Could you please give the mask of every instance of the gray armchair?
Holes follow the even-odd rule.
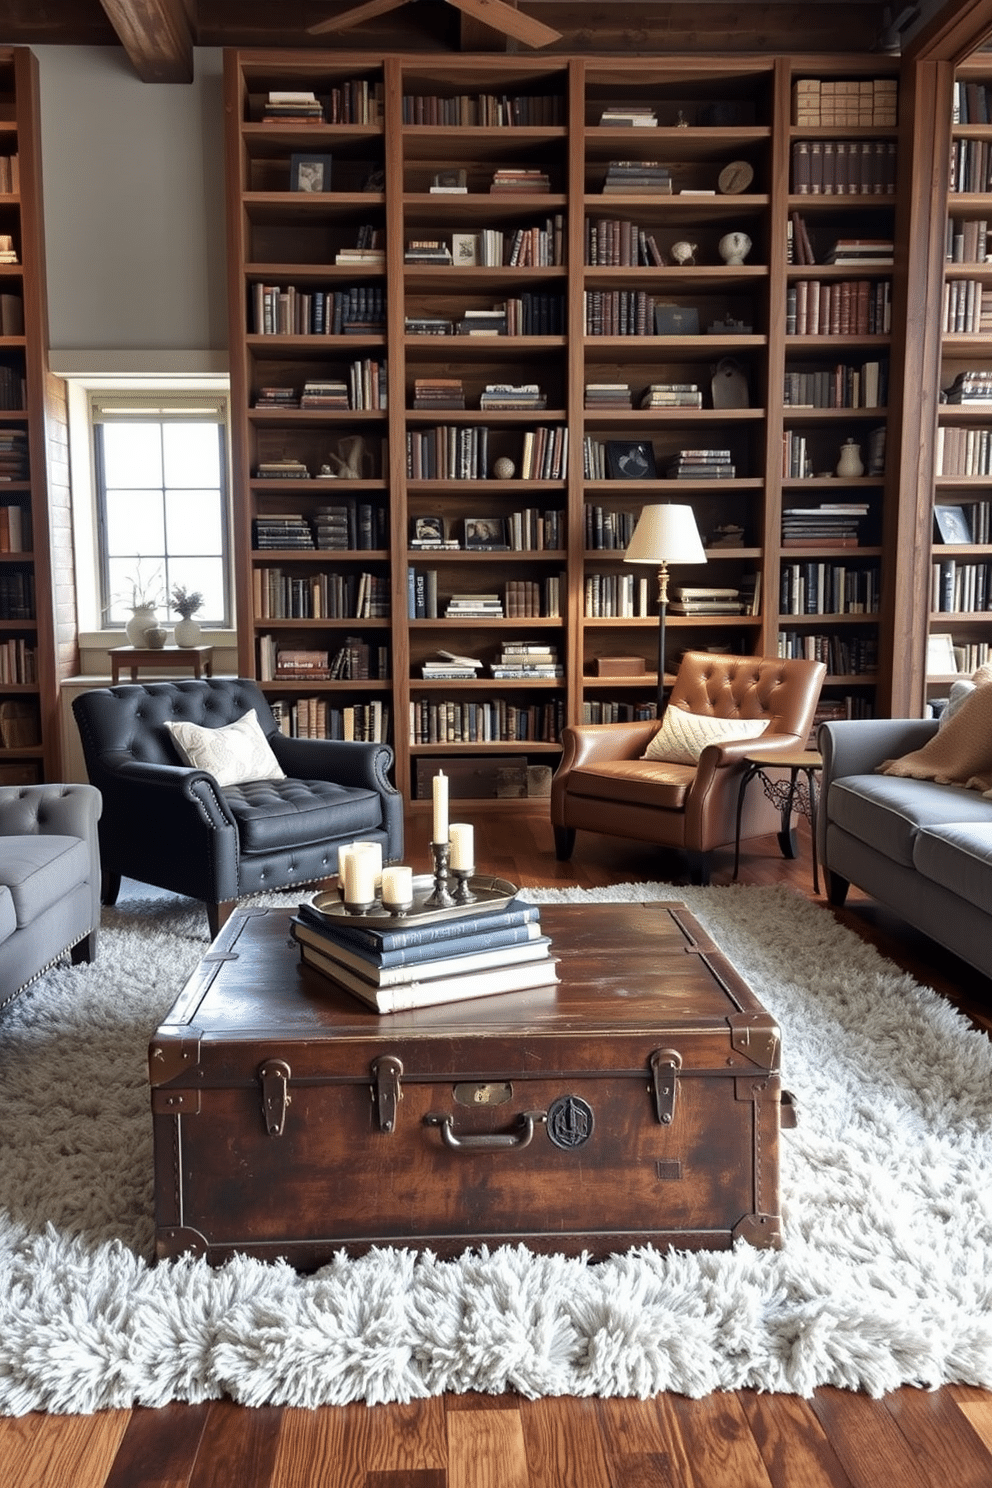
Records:
[[[99,792],[87,784],[52,784],[0,787],[0,1007],[68,951],[74,964],[94,959],[100,915],[100,869],[97,826],[101,805]]]
[[[281,734],[262,691],[249,679],[214,678],[95,689],[77,696],[73,703],[90,781],[103,793],[104,809],[100,825],[104,903],[114,903],[123,875],[205,901],[212,935],[216,934],[240,896],[325,881],[337,872],[338,847],[357,839],[380,842],[385,862],[400,859],[403,847],[403,799],[387,776],[393,765],[393,750],[384,744],[289,738]],[[214,774],[183,762],[166,721],[191,723],[213,729],[233,724],[251,709],[284,775],[220,787]]]

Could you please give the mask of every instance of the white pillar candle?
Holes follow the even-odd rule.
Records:
[[[433,842],[438,844],[447,842],[449,833],[448,806],[448,779],[440,770],[433,780]]]
[[[350,844],[339,847],[338,852],[338,866],[337,871],[340,886],[343,888],[346,882],[346,869],[347,863],[352,851],[353,844]]]
[[[379,842],[365,841],[357,841],[351,845],[355,850],[367,850],[375,863],[375,880],[376,890],[380,888],[383,868],[382,846]]]
[[[410,866],[397,865],[383,869],[382,875],[382,900],[385,907],[393,907],[411,903],[413,899],[413,871]]]
[[[345,872],[345,904],[369,904],[375,900],[376,854],[370,849],[378,845],[365,843],[355,843],[346,857]]]
[[[474,827],[467,823],[451,823],[449,830],[449,839],[451,848],[450,863],[451,868],[466,871],[474,869]]]

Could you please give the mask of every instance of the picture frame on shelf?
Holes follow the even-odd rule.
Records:
[[[934,632],[929,635],[927,641],[926,674],[930,677],[952,675],[956,674],[958,669],[952,634],[947,632]]]
[[[293,153],[290,160],[290,189],[295,192],[318,194],[329,192],[331,188],[332,156],[323,154],[315,154]]]
[[[428,542],[443,542],[445,538],[445,524],[442,516],[433,514],[427,514],[414,517],[412,535],[413,539],[419,543]]]
[[[968,515],[962,505],[934,505],[934,518],[941,542],[947,544],[970,544],[973,540]]]
[[[467,175],[467,169],[460,167],[439,170],[433,173],[429,190],[431,194],[464,194],[468,192]]]
[[[453,267],[473,267],[477,265],[478,259],[478,234],[465,232],[453,232],[451,242],[451,255]]]
[[[465,517],[464,522],[464,547],[470,551],[505,551],[509,549],[506,522],[504,518],[494,517]]]
[[[654,479],[658,476],[653,445],[648,441],[608,441],[606,446],[607,468],[610,478],[618,480],[641,480]]]
[[[659,336],[695,336],[699,334],[700,326],[698,308],[690,306],[684,306],[672,303],[661,303],[655,305],[655,334]]]

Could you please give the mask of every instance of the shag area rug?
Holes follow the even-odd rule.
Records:
[[[507,1247],[444,1261],[399,1250],[337,1259],[313,1276],[240,1257],[213,1271],[199,1260],[152,1264],[151,1130],[145,1066],[148,1039],[206,946],[202,907],[134,900],[106,913],[97,963],[55,970],[15,1002],[0,1020],[0,1413],[88,1411],[228,1396],[247,1405],[402,1401],[447,1391],[517,1391],[527,1396],[688,1394],[743,1388],[807,1394],[823,1383],[881,1394],[904,1383],[934,1386],[953,1381],[992,1386],[992,1047],[962,1017],[792,890],[772,888],[677,889],[654,882],[593,891],[523,891],[538,902],[682,899],[735,963],[783,1028],[784,1085],[798,1097],[801,1124],[782,1138],[783,1250],[693,1253],[638,1249],[598,1264]]]

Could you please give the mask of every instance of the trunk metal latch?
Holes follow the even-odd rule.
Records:
[[[682,1065],[682,1056],[672,1048],[653,1051],[649,1061],[653,1080],[653,1087],[657,1118],[660,1124],[669,1125],[673,1122],[677,1090],[677,1075]]]
[[[288,1089],[291,1072],[290,1066],[284,1060],[269,1060],[259,1068],[259,1077],[262,1085],[263,1113],[268,1134],[273,1137],[283,1135],[287,1108],[292,1099]]]
[[[396,1127],[398,1103],[402,1100],[401,1077],[403,1073],[402,1061],[396,1056],[386,1055],[374,1061],[372,1065],[372,1072],[375,1082],[373,1099],[377,1105],[379,1130],[386,1134],[392,1133]]]

